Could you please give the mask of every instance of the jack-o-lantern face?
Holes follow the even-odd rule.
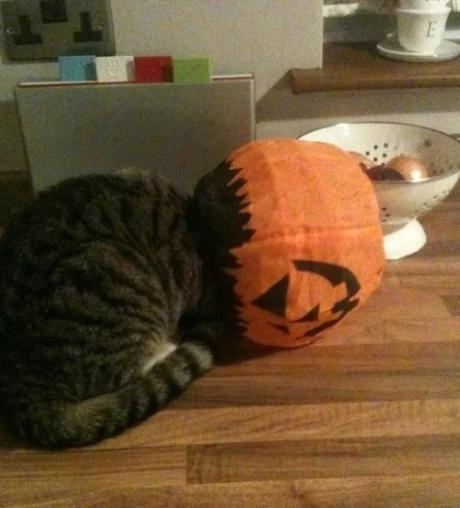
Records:
[[[213,246],[208,253],[223,270],[224,288],[233,295],[234,306],[230,314],[247,337],[261,344],[284,347],[295,347],[307,344],[330,329],[366,300],[380,283],[384,264],[383,244],[377,202],[371,181],[362,173],[360,166],[350,155],[331,145],[286,139],[273,139],[253,142],[237,150],[212,173],[203,178],[194,196],[202,202],[202,215],[208,223],[207,236]],[[222,310],[227,313],[231,305]]]
[[[360,289],[360,285],[354,274],[345,268],[323,262],[299,260],[294,260],[293,264],[297,272],[297,276],[287,275],[277,282],[259,297],[252,301],[252,305],[283,319],[284,323],[278,324],[274,319],[266,321],[277,330],[286,335],[291,335],[303,343],[310,341],[309,337],[313,337],[336,324],[340,321],[359,304],[359,300],[356,296]],[[298,299],[294,309],[288,308],[289,298],[289,292],[298,280],[302,284],[302,278],[309,274],[315,274],[324,278],[333,289],[341,285],[345,293],[344,297],[338,300],[329,308],[323,310],[321,302],[308,309],[301,309],[304,299]],[[299,317],[294,314],[299,312],[303,315]],[[327,286],[322,294],[323,296],[328,290]],[[292,289],[298,294],[299,289]]]

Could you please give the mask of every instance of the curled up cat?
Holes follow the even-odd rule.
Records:
[[[10,223],[0,241],[0,412],[7,426],[21,437],[37,445],[51,448],[88,445],[115,434],[144,419],[161,408],[213,365],[214,350],[223,328],[208,315],[202,262],[189,212],[190,200],[182,196],[167,182],[150,174],[129,171],[114,175],[93,175],[66,181],[39,195],[32,205]]]

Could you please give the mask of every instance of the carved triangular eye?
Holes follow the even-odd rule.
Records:
[[[293,321],[297,323],[302,322],[316,321],[319,319],[320,307],[320,303],[313,308],[303,317],[295,321]]]
[[[285,317],[287,298],[289,287],[289,275],[287,275],[276,283],[259,297],[255,299],[252,303],[263,310],[270,312],[281,317]]]
[[[287,335],[289,335],[290,334],[290,330],[288,326],[284,325],[279,325],[271,323],[270,322],[271,326]]]

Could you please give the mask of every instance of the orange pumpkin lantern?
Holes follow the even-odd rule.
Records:
[[[244,335],[259,344],[282,347],[296,347],[311,343],[364,302],[380,283],[384,264],[383,242],[378,207],[372,184],[353,157],[333,145],[290,139],[267,139],[250,143],[233,152],[226,161],[199,182],[195,194],[207,226],[208,260],[213,259],[216,269],[220,270],[222,287],[228,293],[221,310],[236,321]]]

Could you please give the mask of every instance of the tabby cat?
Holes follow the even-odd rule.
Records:
[[[23,438],[45,447],[81,446],[90,444],[112,435],[144,419],[162,406],[213,365],[213,346],[221,329],[217,323],[207,322],[203,282],[203,267],[198,251],[194,226],[190,221],[190,201],[176,192],[170,184],[154,176],[129,171],[113,175],[94,175],[68,180],[39,195],[33,204],[10,224],[0,242],[0,410],[8,426]]]

